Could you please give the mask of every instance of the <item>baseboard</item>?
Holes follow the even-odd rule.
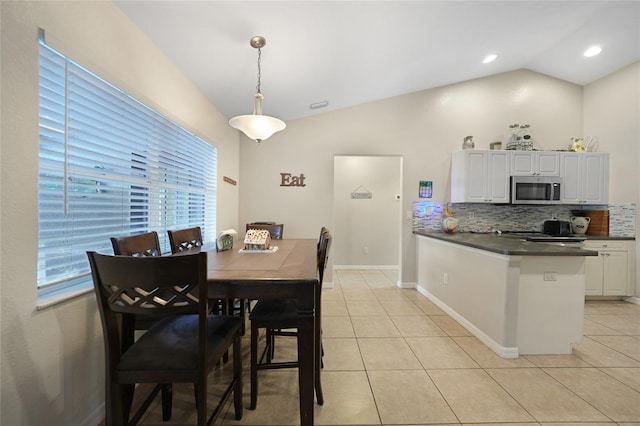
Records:
[[[398,281],[396,285],[397,285],[398,288],[407,289],[416,289],[417,287],[417,283],[415,282],[404,282]]]
[[[426,297],[435,304],[486,345],[498,355],[503,358],[508,359],[514,359],[519,357],[518,347],[505,347],[499,344],[494,340],[440,300],[432,294],[422,287],[418,285],[416,288],[418,292]]]
[[[105,403],[102,403],[83,421],[78,426],[93,426],[101,424],[105,419]]]
[[[640,305],[640,297],[636,296],[633,296],[629,297],[623,298],[624,301],[634,304]]]
[[[333,269],[342,270],[356,270],[360,269],[365,270],[399,270],[399,265],[337,265],[333,264]]]

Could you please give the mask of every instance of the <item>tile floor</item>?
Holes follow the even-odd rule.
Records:
[[[640,306],[618,301],[587,301],[585,312],[584,340],[575,346],[572,355],[524,356],[512,361],[500,358],[416,290],[397,289],[395,272],[383,270],[336,270],[334,274],[335,288],[323,290],[323,341],[325,352],[322,382],[325,398],[324,406],[316,406],[316,425],[412,425],[497,423],[506,424],[587,424],[591,425],[610,424],[640,425]],[[223,425],[298,425],[297,370],[277,370],[259,372],[260,389],[257,410],[245,409],[242,421],[235,421],[229,405],[217,423]],[[143,420],[143,425],[177,425],[196,424],[191,386],[177,385],[175,390],[173,416],[170,422],[162,422],[158,403]],[[290,338],[277,342],[277,356],[282,358],[295,357],[295,340]],[[245,407],[248,403],[249,385],[245,379]],[[249,340],[246,336],[243,350],[248,356]]]

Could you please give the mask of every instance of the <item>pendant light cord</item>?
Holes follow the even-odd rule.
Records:
[[[257,88],[257,93],[261,93],[261,50],[262,49],[258,48],[258,60],[257,62],[258,66],[257,83],[256,90]]]

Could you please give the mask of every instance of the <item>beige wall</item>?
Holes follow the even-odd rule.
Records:
[[[0,318],[1,332],[1,406],[0,425],[62,425],[97,424],[104,415],[103,366],[103,346],[97,308],[92,293],[41,311],[36,311],[37,183],[38,149],[38,28],[44,28],[48,42],[85,66],[218,147],[219,183],[224,175],[234,178],[238,177],[238,133],[227,125],[227,120],[206,99],[111,2],[2,2],[0,6],[1,26],[1,107],[2,111],[0,200],[2,207],[0,222],[1,235],[0,288],[2,306]],[[238,187],[220,182],[218,210],[218,229],[237,228],[238,206]]]
[[[287,122],[288,128],[259,145],[244,138],[240,145],[242,189],[240,195],[240,223],[262,218],[284,222],[289,237],[316,237],[320,227],[324,225],[333,228],[333,155],[398,155],[403,157],[403,169],[402,282],[408,285],[415,284],[415,246],[411,220],[406,220],[406,212],[412,211],[412,203],[418,200],[418,181],[433,180],[433,201],[449,201],[451,153],[461,149],[463,137],[473,134],[477,149],[489,149],[489,143],[498,140],[506,141],[509,123],[531,123],[537,149],[567,149],[569,137],[582,134],[582,87],[529,71],[521,70],[365,104],[351,108],[319,114],[313,117]],[[303,188],[283,188],[279,186],[279,172],[305,173],[307,186]]]

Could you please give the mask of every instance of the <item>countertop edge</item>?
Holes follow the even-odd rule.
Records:
[[[541,242],[520,241],[516,239],[508,239],[492,234],[450,233],[452,234],[434,232],[412,231],[416,235],[436,239],[447,242],[508,256],[598,256],[598,251],[580,249],[571,247],[558,246]]]

